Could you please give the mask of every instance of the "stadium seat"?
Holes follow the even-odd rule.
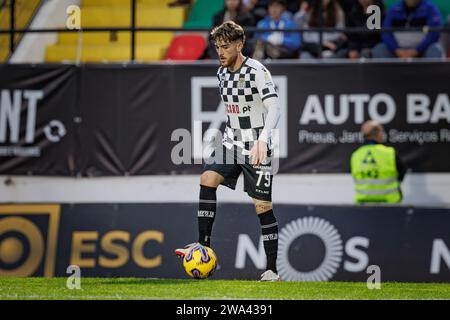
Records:
[[[131,23],[130,6],[124,6],[108,7],[102,6],[94,6],[90,7],[82,8],[82,16],[81,23],[82,27],[98,27],[123,26],[128,27]],[[183,24],[185,12],[184,8],[176,8],[156,7],[142,5],[138,7],[136,21],[137,26],[144,27],[181,27]]]
[[[1,34],[0,37],[0,62],[6,59],[9,54],[9,39],[10,41],[9,35],[5,34]],[[0,11],[0,28],[5,28],[5,29],[9,28],[10,21],[10,17],[6,9]]]
[[[81,5],[85,7],[90,6],[123,6],[130,5],[130,0],[82,0]],[[171,2],[174,0],[136,0],[137,5],[144,4],[150,6],[161,7],[166,6]]]
[[[56,44],[47,48],[46,59],[50,62],[78,60],[84,62],[126,61],[130,59],[131,32],[80,32],[78,33],[60,33]],[[131,23],[130,15],[131,11],[129,0],[83,0],[81,21],[82,27],[129,27]],[[170,8],[167,4],[173,0],[137,0],[136,23],[137,27],[167,27],[182,28],[186,14],[186,8]],[[136,32],[136,61],[155,61],[163,59],[173,37],[173,32]]]
[[[192,7],[190,15],[184,26],[185,29],[204,28],[211,28],[212,24],[213,16],[218,12],[223,9],[224,5],[224,0],[197,0]]]
[[[58,43],[64,45],[76,45],[80,42],[82,45],[105,44],[130,44],[131,40],[131,32],[97,32],[83,33],[79,33],[61,33],[59,36]],[[171,32],[137,32],[136,39],[137,44],[147,44],[151,43],[156,44],[162,44],[168,47],[172,39],[173,33]]]
[[[102,45],[90,45],[83,47],[78,53],[78,47],[75,45],[54,45],[47,48],[46,55],[46,62],[52,62],[77,61],[84,62],[125,62],[130,60],[131,54],[131,50],[129,45],[115,44],[104,44]],[[163,58],[166,50],[166,46],[157,44],[136,45],[136,61],[157,61]]]
[[[206,41],[204,37],[200,35],[179,35],[174,38],[167,52],[166,59],[169,60],[198,60],[202,56],[207,45]]]
[[[20,29],[24,28],[28,26],[32,17],[34,13],[38,7],[40,2],[39,0],[29,0],[27,1],[16,1],[15,12],[15,24],[16,28]],[[7,2],[6,5],[0,8],[0,29],[9,29],[10,25],[10,8]],[[9,55],[9,35],[0,35],[0,62],[4,61]],[[17,34],[15,37],[15,42],[16,46],[21,35]],[[3,3],[0,1],[0,5]]]

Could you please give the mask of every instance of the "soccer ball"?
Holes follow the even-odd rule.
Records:
[[[183,265],[186,272],[189,276],[198,279],[202,279],[207,278],[212,275],[215,270],[217,264],[217,260],[216,256],[214,252],[211,248],[198,244],[197,244],[184,256],[183,261]]]

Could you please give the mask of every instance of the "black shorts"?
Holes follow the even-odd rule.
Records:
[[[244,190],[250,197],[265,201],[272,201],[272,187],[273,173],[271,160],[269,156],[267,160],[263,165],[254,166],[249,163],[249,157],[241,154],[242,150],[236,147],[233,149],[228,149],[222,145],[219,150],[214,151],[204,167],[204,171],[213,171],[224,177],[224,180],[221,184],[235,190],[238,179],[242,171],[244,178]],[[218,152],[222,153],[220,156]]]

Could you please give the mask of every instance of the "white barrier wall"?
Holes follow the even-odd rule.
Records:
[[[6,203],[107,203],[196,202],[198,198],[199,175],[177,175],[173,176],[108,177],[100,178],[25,177],[16,177],[0,176],[0,203]],[[273,203],[298,204],[352,204],[354,192],[351,176],[347,174],[322,174],[310,175],[280,174],[274,177]],[[402,186],[404,197],[403,204],[408,205],[435,206],[450,206],[450,174],[430,173],[426,174],[408,174]],[[242,192],[243,188],[243,181],[241,176],[236,192],[224,187],[219,189],[218,197],[220,202],[250,202],[248,196]]]

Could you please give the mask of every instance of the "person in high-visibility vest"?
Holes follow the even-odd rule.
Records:
[[[402,162],[394,148],[386,146],[382,144],[386,138],[386,134],[382,125],[376,121],[370,120],[363,124],[361,129],[364,139],[364,144],[352,153],[351,160],[351,171],[355,185],[355,201],[358,203],[377,202],[392,203],[399,203],[402,199],[402,194],[400,185],[404,178],[406,170]]]

